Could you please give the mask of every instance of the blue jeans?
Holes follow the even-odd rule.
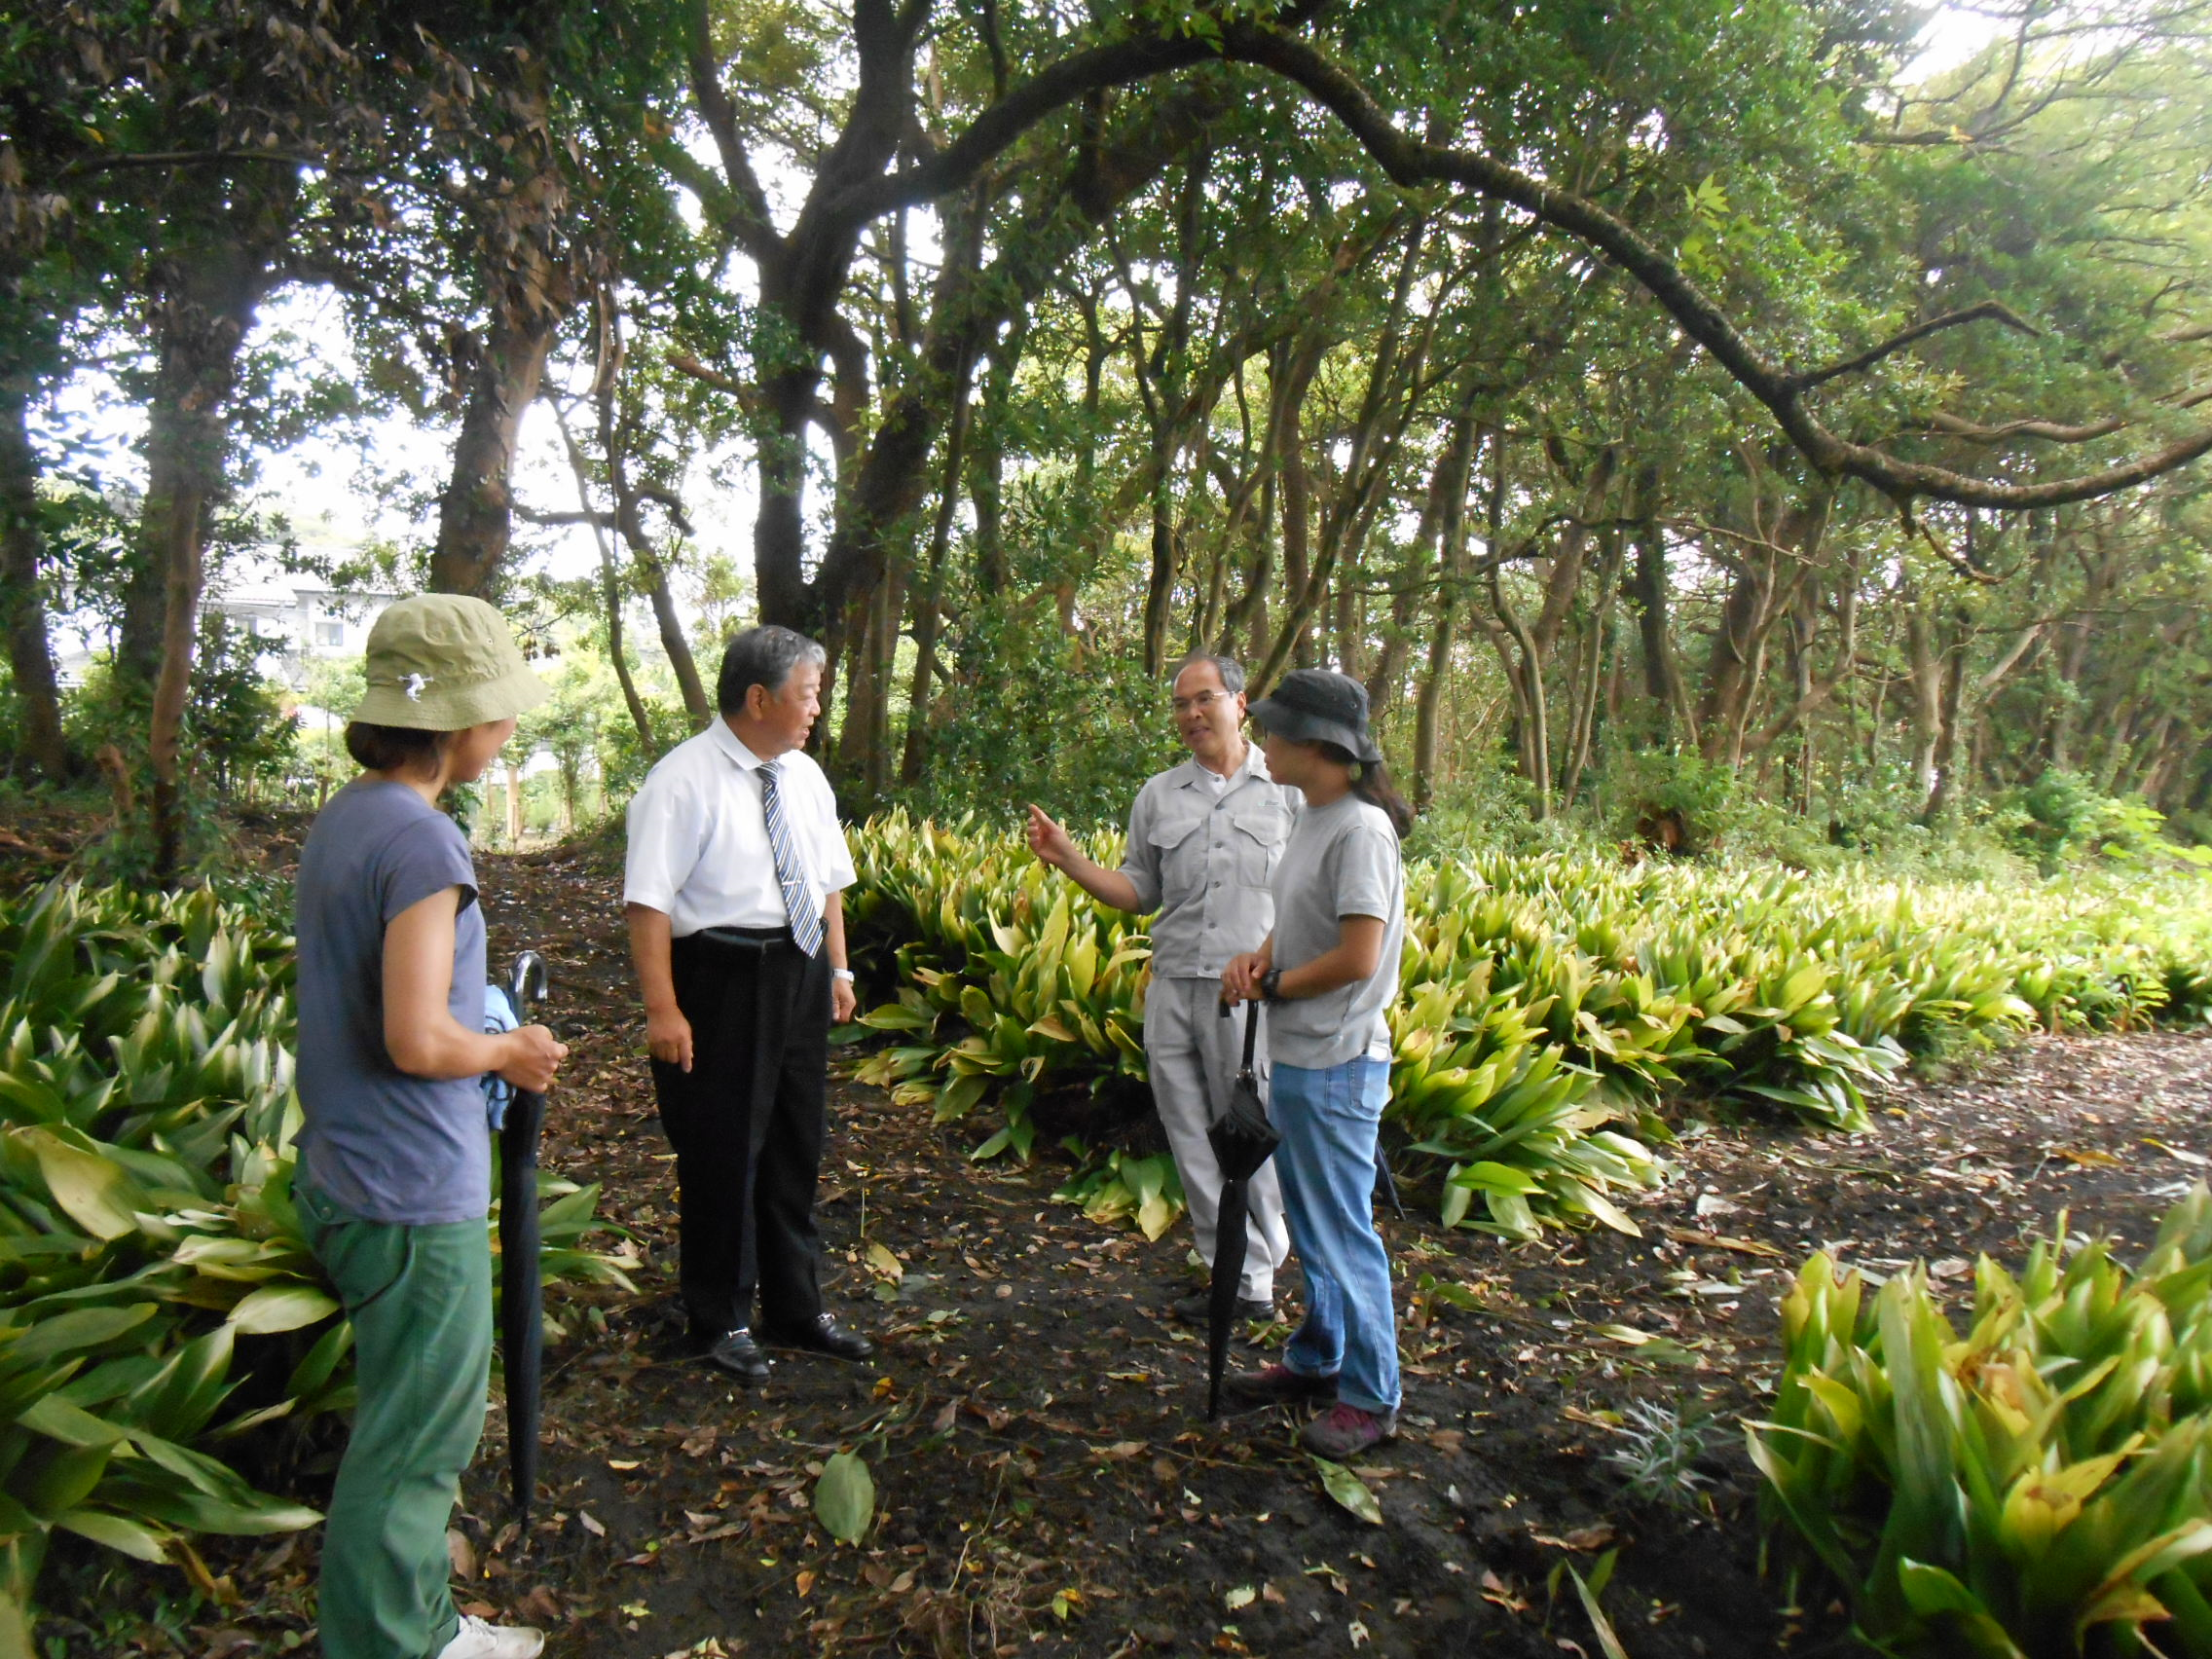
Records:
[[[1388,1259],[1372,1215],[1379,1124],[1387,1094],[1388,1063],[1362,1057],[1334,1067],[1311,1069],[1274,1063],[1270,1114],[1282,1138],[1275,1155],[1291,1235],[1304,1276],[1307,1317],[1284,1350],[1284,1364],[1301,1376],[1337,1377],[1339,1401],[1372,1413],[1397,1409],[1402,1395]]]

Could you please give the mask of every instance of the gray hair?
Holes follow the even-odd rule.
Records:
[[[793,630],[775,625],[761,625],[737,634],[728,641],[719,672],[717,688],[719,712],[727,715],[742,711],[751,685],[759,684],[773,694],[780,693],[794,668],[802,662],[826,665],[826,650],[819,643]]]
[[[1220,654],[1194,651],[1179,662],[1170,678],[1170,684],[1189,667],[1208,664],[1216,670],[1225,690],[1232,695],[1243,694],[1246,684],[1246,677],[1240,664],[1234,658]]]

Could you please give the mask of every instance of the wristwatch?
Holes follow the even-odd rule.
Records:
[[[1283,969],[1272,969],[1262,976],[1258,982],[1262,1001],[1272,1003],[1283,1000],[1279,991],[1279,983],[1282,977]]]
[[[855,977],[854,972],[848,968],[837,967],[833,966],[831,971],[833,978],[849,982],[854,981]]]

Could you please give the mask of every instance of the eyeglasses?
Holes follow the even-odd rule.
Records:
[[[1190,697],[1176,697],[1172,703],[1173,711],[1178,717],[1193,710],[1209,711],[1217,704],[1231,701],[1234,694],[1209,689]]]

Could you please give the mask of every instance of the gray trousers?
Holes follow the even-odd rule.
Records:
[[[1219,1017],[1220,981],[1216,978],[1153,978],[1148,990],[1144,1030],[1152,1091],[1187,1198],[1198,1252],[1210,1268],[1214,1258],[1221,1176],[1205,1133],[1206,1125],[1226,1108],[1240,1064],[1244,1011],[1240,1006],[1228,1020]],[[1286,1262],[1290,1246],[1275,1165],[1272,1159],[1250,1181],[1247,1256],[1239,1294],[1251,1300],[1272,1301],[1274,1272]],[[1265,1011],[1253,1064],[1265,1099],[1269,1081]]]

